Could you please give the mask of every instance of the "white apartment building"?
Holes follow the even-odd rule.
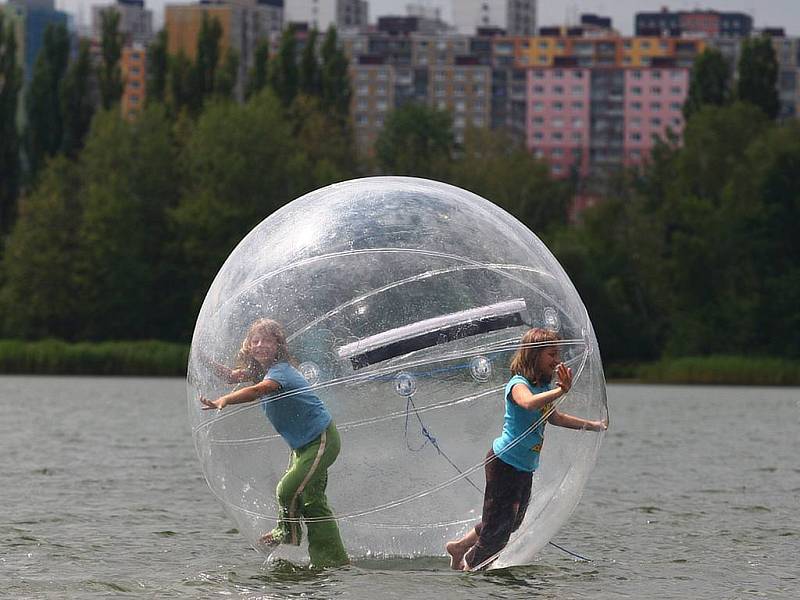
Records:
[[[477,28],[496,27],[505,30],[508,35],[536,35],[537,0],[452,0],[452,20],[459,33],[474,34]]]
[[[92,38],[98,41],[101,36],[102,12],[109,10],[116,10],[120,15],[119,30],[125,38],[125,44],[139,43],[146,46],[153,36],[153,17],[152,12],[144,7],[144,0],[118,0],[115,4],[107,6],[92,6]]]
[[[284,0],[284,18],[286,23],[307,23],[310,28],[315,28],[320,31],[326,31],[332,24],[339,30],[368,25],[368,2],[364,0]]]

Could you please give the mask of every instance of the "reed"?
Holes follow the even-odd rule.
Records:
[[[0,374],[43,374],[185,376],[189,350],[187,345],[160,341],[138,341],[86,342],[70,343],[53,339],[37,341],[0,340]]]
[[[800,386],[800,361],[779,358],[761,357],[727,356],[716,355],[701,357],[686,357],[670,359],[663,359],[655,363],[639,366],[635,378],[642,382],[653,383],[719,384],[727,385]]]

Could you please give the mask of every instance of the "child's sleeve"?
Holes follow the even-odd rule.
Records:
[[[284,363],[280,363],[272,366],[268,371],[264,378],[266,380],[272,380],[279,384],[280,388],[282,389],[286,388],[288,375]]]

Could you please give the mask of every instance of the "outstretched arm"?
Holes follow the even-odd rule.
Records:
[[[549,423],[566,428],[580,430],[603,431],[607,430],[608,424],[606,420],[588,420],[554,410],[548,419]]]
[[[237,404],[251,402],[280,389],[280,383],[270,379],[266,379],[254,385],[245,387],[225,395],[213,401],[200,397],[200,401],[203,405],[203,410],[216,409],[221,409],[230,404]]]
[[[253,375],[248,369],[240,368],[233,369],[213,360],[212,358],[201,351],[198,354],[200,360],[208,366],[215,375],[227,383],[232,384],[253,380]]]

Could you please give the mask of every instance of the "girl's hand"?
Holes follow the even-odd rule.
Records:
[[[604,419],[599,421],[591,421],[591,425],[592,423],[591,430],[600,432],[608,430],[608,421]]]
[[[224,396],[214,401],[211,401],[201,396],[200,399],[201,404],[203,405],[202,410],[207,410],[216,409],[220,410],[227,405],[227,401]]]
[[[562,389],[562,395],[567,393],[571,389],[573,374],[572,369],[561,363],[556,368],[556,373],[558,378],[557,385]]]

